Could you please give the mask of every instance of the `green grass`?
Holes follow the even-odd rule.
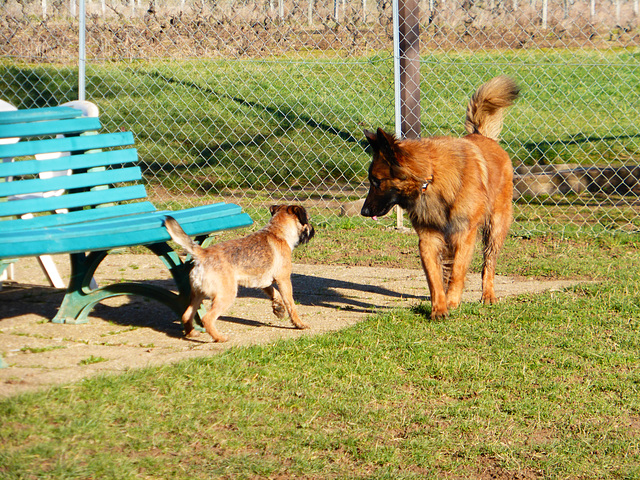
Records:
[[[91,355],[91,356],[85,359],[82,360],[77,364],[82,365],[89,365],[99,363],[106,361],[108,360],[106,359],[98,356],[98,357]]]
[[[211,357],[87,380],[40,393],[22,395],[0,401],[0,477],[9,479],[38,478],[151,478],[174,479],[221,478],[487,478],[640,478],[640,265],[640,236],[610,234],[597,237],[557,235],[510,238],[498,266],[502,273],[550,278],[576,278],[591,281],[566,290],[508,298],[493,306],[465,303],[444,321],[429,320],[430,304],[382,312],[346,330],[325,335],[232,350]],[[358,236],[363,228],[326,225],[327,235],[313,239],[321,257],[335,247],[328,239],[347,234]],[[385,252],[403,251],[411,237],[381,231],[369,241],[385,244]],[[298,260],[314,261],[313,252],[305,248]],[[396,265],[408,263],[399,255]]]

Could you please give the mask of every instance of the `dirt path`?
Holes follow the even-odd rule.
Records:
[[[244,289],[227,315],[219,320],[218,328],[231,339],[223,344],[215,344],[203,333],[196,341],[183,339],[181,323],[168,308],[156,302],[138,298],[119,297],[105,301],[92,312],[89,323],[81,325],[61,325],[48,322],[55,314],[63,295],[61,291],[46,287],[46,280],[35,259],[22,259],[15,265],[16,282],[5,282],[0,295],[0,352],[9,366],[0,370],[0,397],[76,381],[100,373],[122,372],[130,369],[214,354],[235,346],[271,343],[279,339],[318,334],[340,329],[358,322],[377,310],[417,304],[427,295],[427,285],[421,270],[295,264],[293,278],[294,294],[301,316],[313,328],[303,331],[293,328],[289,322],[276,319],[271,312],[270,302],[258,291]],[[142,279],[167,286],[171,285],[170,276],[160,261],[151,255],[111,255],[103,266],[98,282]],[[499,277],[496,283],[497,295],[501,296],[563,288],[576,282],[564,281],[547,282]],[[469,275],[464,301],[477,301],[480,297],[480,280],[478,275]],[[68,278],[68,263],[64,256],[55,259],[63,278]]]

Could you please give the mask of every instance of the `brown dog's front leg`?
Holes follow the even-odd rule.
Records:
[[[451,239],[454,250],[454,255],[451,276],[447,293],[447,304],[448,308],[454,308],[458,307],[461,301],[465,280],[466,274],[470,264],[474,250],[477,233],[477,228],[469,228],[469,229],[457,235]]]
[[[419,241],[419,248],[422,264],[427,280],[430,292],[432,305],[431,318],[433,319],[445,317],[448,315],[447,301],[443,285],[443,274],[440,256],[444,243],[444,238],[439,232],[431,231],[418,231]]]

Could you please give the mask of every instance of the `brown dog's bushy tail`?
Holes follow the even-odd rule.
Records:
[[[188,253],[195,257],[201,255],[204,249],[188,236],[174,218],[170,216],[166,216],[164,223],[164,225],[172,239],[179,245],[185,249]]]
[[[504,111],[507,107],[511,106],[518,96],[520,89],[512,78],[505,76],[498,76],[479,87],[470,100],[467,109],[465,127],[468,133],[472,134],[477,133],[497,141],[502,127]]]

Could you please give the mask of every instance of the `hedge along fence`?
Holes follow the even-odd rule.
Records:
[[[367,190],[366,171],[369,159],[361,129],[381,127],[394,132],[393,46],[390,2],[339,2],[321,5],[317,2],[111,2],[87,4],[87,98],[98,104],[107,128],[131,129],[135,133],[151,197],[164,204],[195,205],[226,197],[251,210],[282,199],[305,203],[319,219],[330,221],[340,214],[342,204],[362,197]],[[516,231],[522,233],[560,229],[636,231],[639,223],[635,169],[640,155],[638,16],[635,2],[596,2],[593,12],[591,2],[538,2],[420,2],[421,135],[462,135],[465,104],[476,87],[494,75],[511,74],[522,87],[522,98],[508,111],[501,142],[512,157],[516,174]],[[77,23],[69,2],[49,3],[46,16],[42,17],[42,2],[10,2],[4,3],[7,14],[0,18],[0,88],[7,100],[20,107],[53,105],[77,98]],[[574,189],[566,178],[579,178]]]

